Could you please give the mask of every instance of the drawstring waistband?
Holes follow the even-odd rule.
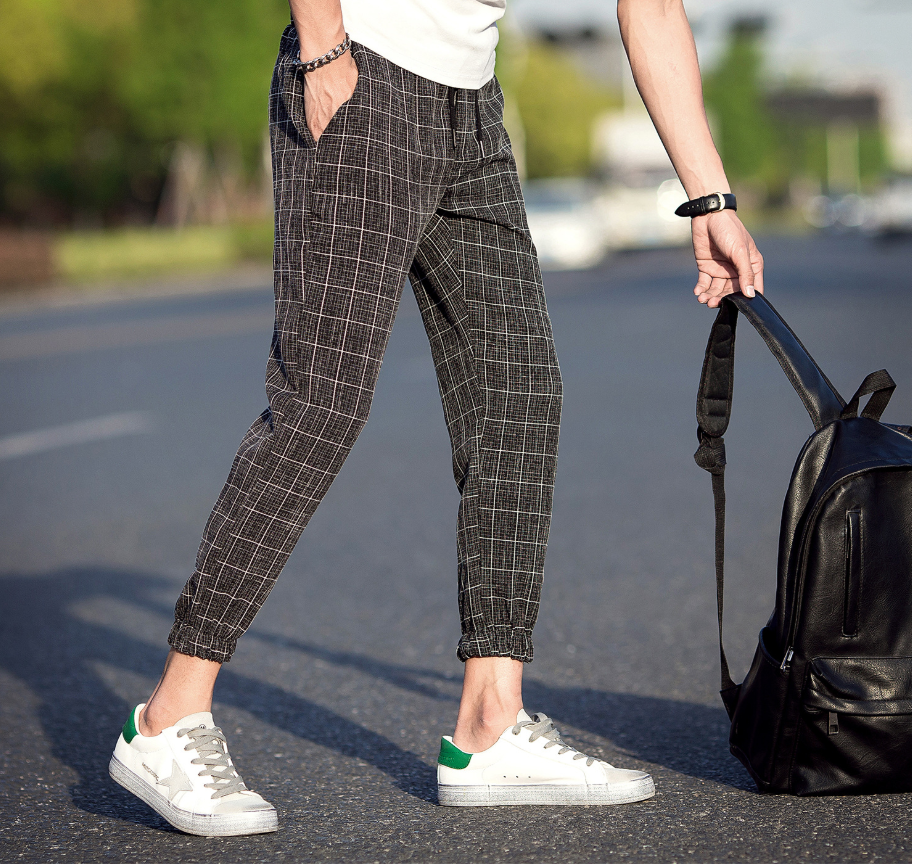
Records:
[[[457,146],[458,95],[459,91],[457,88],[447,87],[447,97],[451,127],[452,136],[454,151]],[[475,123],[475,135],[476,141],[481,141],[481,135],[482,125],[479,102],[479,90],[465,90],[467,97],[472,99],[474,107]],[[467,95],[471,93],[471,98]]]
[[[456,135],[457,113],[457,104],[458,92],[456,88],[449,87],[447,92],[449,105],[450,120],[453,145],[455,151],[457,144]]]

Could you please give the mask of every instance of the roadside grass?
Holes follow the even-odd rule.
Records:
[[[83,283],[120,278],[138,279],[164,275],[211,271],[229,268],[245,261],[270,261],[272,253],[273,230],[271,221],[235,225],[213,226],[192,226],[179,229],[153,227],[127,228],[104,231],[77,231],[57,236],[53,245],[54,269],[59,278],[71,283]]]

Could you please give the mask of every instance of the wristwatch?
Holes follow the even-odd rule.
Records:
[[[686,217],[694,217],[726,209],[737,210],[736,198],[734,194],[717,192],[685,202],[675,210],[675,215]]]

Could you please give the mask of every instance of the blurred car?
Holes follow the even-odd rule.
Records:
[[[598,264],[604,257],[608,249],[607,237],[600,209],[597,203],[599,186],[585,180],[561,178],[526,182],[523,191],[530,230],[543,269],[584,269]]]
[[[848,230],[867,229],[872,228],[874,211],[871,200],[855,194],[837,195],[819,195],[808,200],[804,207],[804,215],[809,224],[820,229]]]
[[[869,199],[867,216],[864,227],[870,232],[885,237],[912,234],[912,178],[905,177],[894,179],[880,193]]]
[[[682,184],[674,178],[648,182],[637,186],[616,184],[606,187],[597,201],[607,238],[607,245],[614,250],[635,249],[687,245],[691,240],[690,220],[675,215],[674,211],[681,204],[688,200]]]
[[[530,229],[543,269],[581,269],[596,266],[610,251],[684,245],[690,242],[690,220],[673,215],[677,206],[688,199],[678,179],[661,179],[639,185],[613,184],[606,185],[584,180],[563,178],[531,181],[523,186]]]

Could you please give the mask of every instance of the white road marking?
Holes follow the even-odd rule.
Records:
[[[149,414],[141,412],[125,412],[4,437],[0,438],[0,460],[17,458],[83,443],[108,439],[126,435],[147,433],[153,429]]]

